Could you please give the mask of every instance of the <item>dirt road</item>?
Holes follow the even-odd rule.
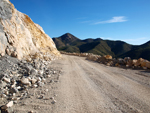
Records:
[[[150,113],[150,72],[147,72],[143,70],[138,70],[126,69],[114,67],[108,67],[104,65],[97,63],[85,60],[86,59],[82,57],[70,56],[63,55],[63,59],[62,60],[58,60],[53,62],[53,66],[62,68],[63,72],[62,77],[61,75],[60,79],[56,93],[58,96],[56,97],[57,103],[53,106],[52,111],[54,113]]]
[[[63,55],[62,59],[51,62],[50,68],[53,73],[50,78],[47,78],[44,86],[36,88],[30,88],[28,92],[28,97],[22,100],[18,100],[17,104],[15,104],[13,108],[15,113],[31,113],[30,110],[33,113],[150,113],[150,70],[146,71],[147,70],[138,70],[126,69],[115,67],[109,67],[105,65],[90,61],[84,59],[84,57],[80,57]],[[56,103],[53,103],[53,99],[56,100]]]

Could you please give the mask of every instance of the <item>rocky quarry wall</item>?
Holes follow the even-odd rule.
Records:
[[[10,113],[15,112],[12,108],[12,107],[14,103],[17,107],[20,101],[30,97],[31,95],[28,90],[32,88],[37,88],[42,87],[46,84],[49,84],[46,80],[50,79],[49,86],[51,82],[56,79],[56,83],[60,74],[58,73],[49,67],[51,60],[53,60],[60,57],[61,55],[59,51],[58,52],[54,43],[51,38],[47,35],[39,25],[34,23],[28,16],[20,12],[15,9],[13,4],[8,0],[0,0],[0,113]],[[57,102],[53,99],[51,99],[53,103]],[[54,76],[51,75],[56,75]]]
[[[61,56],[59,52],[58,52],[54,43],[50,37],[46,34],[45,33],[41,27],[33,22],[27,15],[20,12],[15,9],[13,4],[8,0],[0,0],[0,52],[1,56],[4,56],[6,53],[7,55],[15,57],[19,59],[33,57],[39,57],[44,54],[44,58],[48,58],[47,59],[51,57],[51,55],[56,56]]]

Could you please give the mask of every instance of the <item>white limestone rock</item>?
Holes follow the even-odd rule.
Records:
[[[7,83],[10,83],[10,78],[8,78],[4,77],[3,80],[4,81]]]
[[[5,109],[9,108],[13,106],[13,101],[11,101],[5,105],[1,107],[1,109]]]
[[[21,80],[21,83],[25,85],[30,85],[31,84],[28,78],[23,77]]]
[[[37,54],[36,55],[35,57],[38,57],[38,54],[43,53],[40,55],[47,53],[51,54],[58,57],[61,56],[59,52],[58,52],[54,43],[50,37],[46,34],[45,33],[41,27],[33,22],[28,16],[16,10],[13,4],[8,0],[0,0],[0,46],[1,44],[0,53],[2,55],[7,54],[11,56],[16,57],[20,59],[27,58],[25,57]]]

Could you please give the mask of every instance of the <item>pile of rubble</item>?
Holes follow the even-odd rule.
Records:
[[[106,56],[103,56],[97,59],[96,62],[102,63],[108,66],[125,67],[124,66],[128,68],[137,68],[150,69],[150,62],[149,61],[142,58],[140,58],[137,60],[138,59],[133,59],[133,60],[129,57],[125,57],[124,59],[120,58],[116,59],[109,55],[104,55]]]
[[[124,59],[120,58],[117,59],[112,57],[111,55],[106,55],[102,56],[98,55],[95,55],[91,53],[74,53],[60,52],[63,54],[72,55],[86,57],[87,60],[89,60],[104,64],[108,66],[124,67],[124,66],[128,68],[137,68],[150,69],[150,61],[146,60],[142,58],[137,59],[133,59],[133,60],[129,57],[125,57]]]
[[[28,91],[29,88],[35,88],[42,87],[45,83],[46,85],[46,80],[47,78],[51,78],[52,75],[56,73],[56,71],[48,67],[51,62],[50,60],[48,61],[43,60],[39,59],[34,59],[30,61],[32,62],[28,62],[25,60],[19,60],[15,58],[8,56],[4,56],[0,58],[0,100],[1,108],[0,108],[2,112],[6,112],[7,113],[9,108],[13,106],[13,104],[17,103],[18,100],[21,100],[26,98],[30,95]],[[49,81],[52,82],[53,82],[53,80]],[[54,101],[55,103],[55,100]]]

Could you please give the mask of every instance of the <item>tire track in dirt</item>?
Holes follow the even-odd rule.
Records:
[[[100,64],[88,61],[83,58],[74,56],[70,56],[64,55],[64,60],[62,61],[64,73],[62,77],[61,76],[60,86],[58,86],[58,90],[57,91],[59,96],[58,100],[60,101],[55,105],[53,113],[60,113],[60,111],[63,113],[96,113],[100,112],[111,113],[122,113],[126,112],[131,113],[138,113],[142,112],[147,113],[150,111],[150,100],[147,98],[150,98],[150,90],[147,86],[143,85],[137,81],[132,77],[132,79],[130,79],[128,73],[132,74],[132,76],[137,75],[129,72],[126,73],[126,71],[127,70],[114,67],[107,67]]]

